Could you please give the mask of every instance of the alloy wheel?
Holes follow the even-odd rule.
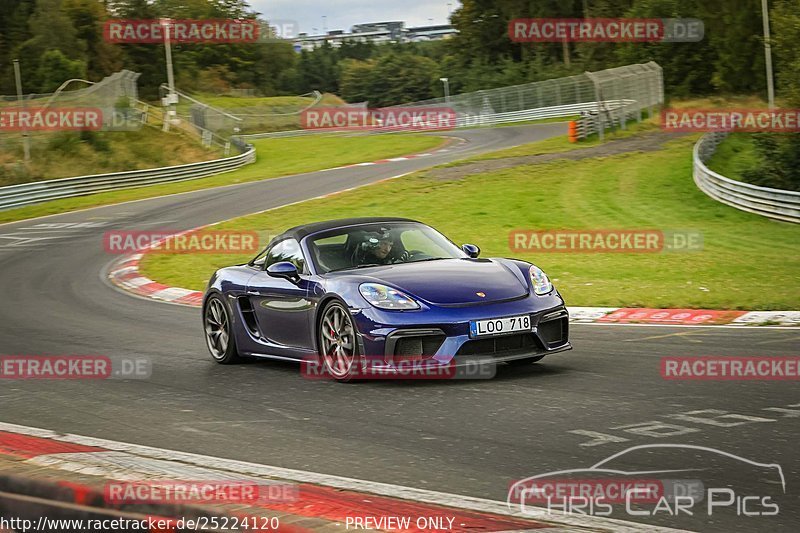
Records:
[[[338,303],[330,304],[323,317],[320,328],[321,352],[326,368],[334,378],[343,378],[349,374],[356,359],[356,345],[355,332],[352,321],[347,310]]]

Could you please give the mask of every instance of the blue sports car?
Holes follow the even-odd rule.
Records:
[[[400,368],[400,362],[414,361],[429,366],[457,367],[468,362],[534,363],[549,354],[571,349],[568,337],[568,314],[563,300],[542,269],[524,261],[500,258],[479,258],[479,247],[469,244],[459,247],[440,233],[421,222],[400,218],[356,218],[313,223],[292,228],[276,237],[250,263],[219,269],[211,278],[203,302],[202,310],[207,347],[216,362],[228,365],[246,356],[318,363],[333,378],[344,382],[361,376],[366,366],[390,376]]]

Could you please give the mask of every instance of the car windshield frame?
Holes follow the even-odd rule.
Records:
[[[375,221],[326,229],[307,235],[302,239],[301,246],[304,250],[307,258],[315,273],[319,275],[356,270],[360,268],[367,268],[373,266],[380,266],[410,264],[433,260],[456,259],[462,259],[470,257],[461,248],[446,236],[431,226],[415,221]],[[386,228],[390,231],[396,232],[405,228],[419,228],[425,236],[430,238],[427,231],[440,239],[431,238],[431,242],[446,252],[449,246],[454,255],[447,257],[428,257],[415,261],[403,261],[384,265],[379,264],[350,265],[342,267],[329,269],[327,266],[320,264],[318,257],[318,249],[314,241],[336,236],[348,234],[358,231],[371,231],[366,228]]]

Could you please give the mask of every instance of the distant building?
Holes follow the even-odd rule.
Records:
[[[386,34],[391,40],[398,41],[403,38],[404,28],[404,22],[400,21],[393,21],[389,22],[384,22],[370,23],[354,25],[351,29],[351,35],[362,34],[373,34],[375,33]]]
[[[448,24],[449,25],[437,25],[417,27],[408,29],[405,35],[406,40],[413,42],[435,40],[445,39],[450,37],[457,33],[454,27]]]
[[[325,34],[315,35],[309,35],[301,32],[294,41],[296,50],[313,50],[327,42],[334,47],[340,47],[343,42],[369,42],[377,44],[428,41],[448,38],[457,33],[454,27],[450,25],[436,25],[410,28],[406,28],[403,21],[389,21],[354,25],[350,33],[346,33],[342,30],[335,30],[329,31]]]

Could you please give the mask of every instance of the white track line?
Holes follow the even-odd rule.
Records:
[[[127,443],[71,434],[60,434],[49,430],[0,422],[0,431],[4,431],[101,448],[116,452],[122,452],[139,458],[142,468],[153,468],[153,460],[172,461],[194,466],[225,473],[249,476],[260,476],[301,483],[309,483],[358,492],[365,492],[388,497],[475,511],[595,530],[624,533],[643,532],[674,532],[683,531],[626,521],[599,517],[556,514],[548,514],[543,508],[541,516],[525,514],[503,502],[430,490],[312,472],[265,465]],[[73,471],[81,467],[80,457],[106,452],[86,452],[79,453],[42,455],[40,460],[35,457],[26,462]],[[102,462],[91,463],[91,474],[98,475],[119,476],[119,468],[105,467]],[[136,457],[126,457],[131,469],[138,467]]]

